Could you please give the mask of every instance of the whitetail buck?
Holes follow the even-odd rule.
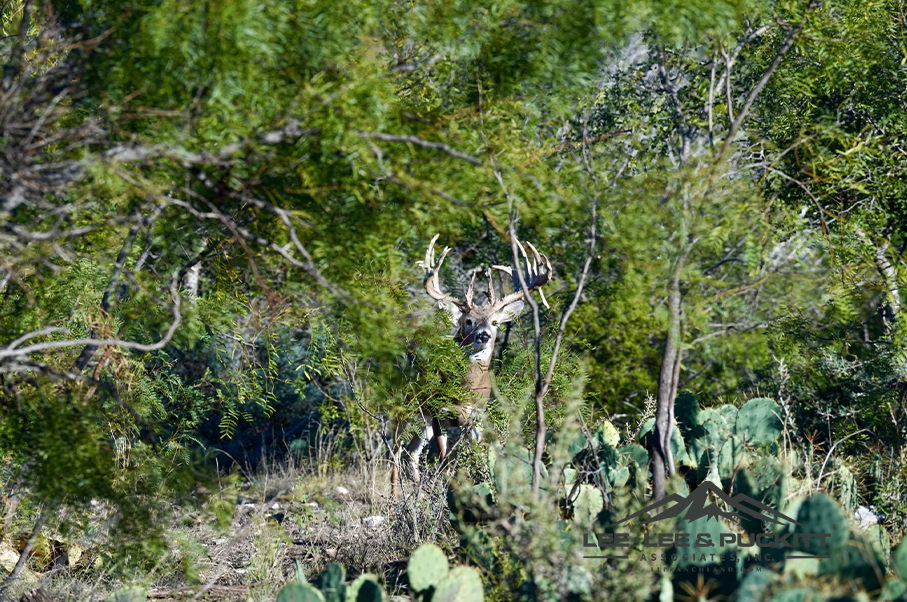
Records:
[[[447,456],[447,437],[442,430],[457,427],[464,429],[470,427],[477,412],[483,409],[490,396],[491,386],[489,371],[499,326],[511,321],[523,311],[526,291],[538,291],[544,306],[548,306],[540,287],[549,281],[552,271],[548,258],[540,254],[531,243],[527,243],[533,258],[531,262],[522,243],[516,242],[525,262],[523,278],[527,289],[521,289],[519,276],[510,267],[495,265],[485,271],[489,286],[482,305],[473,302],[475,273],[469,283],[464,299],[460,300],[441,291],[438,275],[444,260],[450,249],[446,247],[435,262],[434,245],[439,235],[435,235],[431,240],[423,261],[416,262],[425,270],[424,286],[428,295],[437,301],[440,308],[447,312],[456,328],[454,338],[468,355],[470,362],[464,385],[469,392],[466,402],[453,408],[441,408],[445,414],[453,414],[457,418],[443,418],[432,414],[425,408],[420,408],[416,418],[423,426],[421,433],[417,433],[405,448],[414,480],[419,482],[419,460],[424,448],[433,438],[437,442],[440,462]],[[404,449],[400,440],[401,424],[394,428],[394,445],[391,481],[393,498],[398,498],[400,460]],[[504,272],[511,276],[514,286],[514,292],[498,299],[492,283],[492,268]],[[480,437],[479,430],[473,429],[472,435],[477,441]]]

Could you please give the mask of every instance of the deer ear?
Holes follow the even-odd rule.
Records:
[[[455,325],[458,324],[463,312],[456,304],[446,300],[443,300],[438,302],[438,307],[446,312],[450,317],[452,321]]]
[[[525,303],[522,299],[509,304],[494,314],[493,320],[499,323],[504,323],[509,322],[518,317],[525,307]]]

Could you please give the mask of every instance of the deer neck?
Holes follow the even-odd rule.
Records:
[[[479,401],[485,401],[489,399],[491,390],[491,384],[489,371],[490,359],[477,362],[471,362],[468,368],[466,376],[466,383],[467,387]]]

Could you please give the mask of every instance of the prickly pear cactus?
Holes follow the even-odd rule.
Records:
[[[730,428],[733,432],[735,426],[738,412],[738,408],[731,404],[725,404],[714,409],[725,419]]]
[[[277,596],[277,602],[325,602],[325,598],[319,590],[309,584],[299,583],[291,583],[283,588]]]
[[[709,450],[716,452],[720,449],[723,444],[733,433],[733,428],[728,426],[728,424],[723,416],[713,409],[707,409],[701,411],[699,415],[700,427],[698,436],[692,440],[690,447],[690,452],[696,459],[700,459],[704,451]],[[708,464],[705,469],[708,473]]]
[[[688,391],[680,391],[675,400],[675,414],[677,425],[686,440],[691,441],[700,436],[702,428],[699,421],[700,407],[694,394]]]
[[[772,574],[767,571],[752,571],[744,577],[739,587],[736,597],[736,602],[761,602],[765,597],[770,583],[772,579]]]
[[[326,602],[345,602],[346,586],[344,582],[346,574],[345,568],[341,565],[337,563],[331,563],[313,580],[313,585],[321,592],[324,597]]]
[[[746,438],[747,443],[754,445],[767,445],[776,441],[780,438],[783,428],[781,407],[774,401],[767,398],[757,398],[749,401],[740,408],[737,413],[735,431],[737,436]]]
[[[564,585],[567,591],[569,600],[584,600],[591,599],[593,592],[593,588],[594,578],[591,572],[585,567],[571,564],[565,567],[562,571],[561,581]]]
[[[645,448],[636,444],[630,444],[617,449],[624,461],[628,463],[633,462],[641,469],[647,469],[649,462],[649,455]]]
[[[845,462],[839,458],[835,458],[835,469],[834,478],[839,500],[844,509],[851,511],[857,510],[858,502],[857,483],[855,477]]]
[[[599,513],[604,508],[604,502],[602,494],[597,488],[587,484],[582,484],[578,495],[573,504],[573,519],[578,523],[587,527],[591,526]]]
[[[821,539],[817,537],[811,537],[808,542],[798,542],[798,549],[813,555],[830,555],[844,546],[848,538],[848,532],[846,520],[839,506],[826,494],[820,493],[811,496],[801,503],[797,512],[796,519],[799,524],[795,527],[794,532],[798,534],[828,534],[823,545]]]
[[[347,589],[347,595],[346,602],[380,602],[384,600],[384,594],[380,587],[376,576],[369,573],[364,573],[355,579]]]
[[[593,442],[595,446],[608,445],[615,448],[619,445],[620,440],[620,436],[619,432],[610,421],[605,420],[596,430],[593,434]]]
[[[482,602],[484,598],[484,591],[479,573],[474,568],[463,566],[457,566],[451,570],[436,586],[434,595],[432,597],[432,602]]]
[[[831,553],[829,558],[820,559],[818,576],[831,576],[841,581],[845,581],[869,591],[877,591],[881,586],[882,575],[884,574],[884,562],[869,540],[863,534],[852,531],[848,534],[847,542]]]
[[[893,563],[897,570],[899,576],[901,580],[907,582],[907,538],[905,538],[898,547],[893,558]]]
[[[414,551],[408,562],[407,573],[410,586],[416,592],[423,592],[431,587],[435,587],[448,572],[448,560],[441,548],[433,544],[424,544]]]
[[[691,459],[686,449],[684,439],[676,424],[671,430],[671,450],[675,464],[678,466],[685,465],[695,468],[696,464],[695,460]],[[639,435],[639,440],[644,448],[650,449],[651,439],[654,434],[655,426],[655,418],[651,418],[646,420],[641,429]]]
[[[736,419],[735,415],[734,420],[729,422],[725,416],[716,409],[708,408],[700,411],[698,415],[698,421],[701,426],[705,426],[707,423],[712,422],[722,430],[732,434],[734,423]]]
[[[743,494],[757,500],[761,497],[760,496],[754,481],[749,472],[746,468],[739,468],[731,483],[733,495]],[[748,515],[744,513],[740,513],[739,517],[740,523],[745,533],[759,533],[763,531],[763,521]],[[757,512],[761,512],[759,508],[747,503],[746,501],[741,501],[741,505],[748,507]]]
[[[376,582],[369,580],[365,580],[361,585],[356,595],[355,602],[385,602],[385,594],[381,587]]]
[[[697,471],[697,479],[701,482],[708,481],[719,487],[722,487],[721,475],[718,469],[718,452],[711,448],[706,448],[700,455]]]
[[[787,497],[789,486],[789,479],[787,475],[787,469],[782,462],[773,457],[762,457],[751,465],[748,474],[752,479],[757,495],[751,496],[774,508],[781,509]]]
[[[723,479],[731,479],[738,468],[745,468],[748,464],[743,442],[741,438],[737,436],[731,436],[723,444],[718,454],[718,471]]]
[[[884,564],[884,571],[887,573],[890,569],[891,544],[889,535],[885,528],[881,525],[874,525],[866,529],[864,536],[869,541],[875,551],[882,560]]]

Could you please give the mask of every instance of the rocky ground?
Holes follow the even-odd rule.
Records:
[[[123,588],[140,587],[148,599],[272,600],[286,582],[315,575],[330,561],[345,564],[351,576],[368,571],[380,575],[392,590],[410,551],[421,541],[443,539],[447,512],[440,478],[425,477],[418,500],[412,493],[399,503],[389,500],[386,471],[362,467],[325,474],[295,469],[256,475],[214,493],[201,489],[195,493],[207,504],[232,505],[232,522],[228,528],[219,528],[203,511],[175,509],[174,527],[167,532],[173,558],[163,559],[158,569],[135,575],[133,580],[111,577],[105,568],[113,559],[96,552],[89,538],[64,541],[51,532],[43,534],[18,579],[7,590],[13,599],[27,598],[27,602],[42,602],[41,595],[51,600],[71,599],[132,601],[143,592]],[[27,530],[0,545],[0,565],[8,573],[14,568],[28,534]],[[99,502],[95,510],[99,525],[107,509]]]

